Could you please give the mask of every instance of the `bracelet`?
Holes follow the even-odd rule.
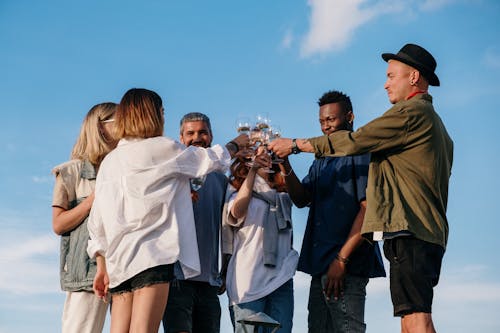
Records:
[[[349,259],[341,256],[339,252],[336,257],[337,260],[345,264],[347,264],[349,261]]]
[[[280,174],[284,177],[286,177],[290,176],[290,175],[293,171],[292,167],[289,172],[286,174],[281,171],[280,170]]]
[[[232,140],[233,141],[230,141],[226,144],[228,145],[230,144],[234,146],[235,150],[235,152],[236,154],[239,150],[239,146],[236,142]]]

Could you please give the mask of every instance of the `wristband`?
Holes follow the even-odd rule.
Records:
[[[297,139],[295,138],[293,139],[292,140],[292,146],[291,150],[292,154],[299,154],[301,151],[297,145],[296,141]]]

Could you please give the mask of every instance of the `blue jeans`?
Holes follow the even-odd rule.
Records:
[[[230,307],[230,313],[234,328],[235,328],[234,333],[245,333],[243,326],[238,321],[245,318],[254,313],[263,312],[281,324],[281,328],[276,332],[281,333],[291,333],[294,307],[293,286],[293,279],[291,279],[285,283],[269,295],[254,301],[234,305]],[[254,332],[254,328],[247,325],[247,332],[251,333]],[[262,328],[257,332],[262,333],[271,332],[271,329],[263,330]]]
[[[325,281],[326,275],[322,277],[313,277],[311,281],[308,309],[308,324],[309,332],[314,333],[363,333],[367,330],[364,321],[364,315],[366,292],[366,286],[368,282],[368,278],[364,278],[346,275],[344,282],[344,287],[343,294],[336,301],[332,295],[328,302],[323,292],[322,280]]]

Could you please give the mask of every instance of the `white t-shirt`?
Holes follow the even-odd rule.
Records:
[[[277,289],[294,276],[298,260],[298,253],[292,247],[292,228],[280,232],[278,239],[277,252],[277,262],[275,267],[265,266],[264,261],[263,240],[264,236],[263,221],[269,206],[265,201],[251,197],[246,217],[238,220],[238,222],[245,221],[241,227],[233,229],[233,254],[229,262],[226,279],[227,294],[231,305],[253,301],[268,295]],[[268,184],[259,176],[255,176],[254,191],[272,191]],[[235,192],[229,197],[228,209],[229,213],[237,193]]]
[[[117,148],[108,154],[101,164],[96,181],[95,198],[90,214],[88,225],[90,237],[87,250],[90,257],[94,257],[98,252],[105,257],[111,288],[116,286],[146,269],[160,265],[171,264],[179,260],[185,277],[192,277],[200,274],[200,267],[189,182],[189,178],[197,177],[216,170],[225,171],[230,163],[230,156],[226,149],[218,145],[210,148],[187,147],[167,137],[156,137],[145,139],[121,139]]]

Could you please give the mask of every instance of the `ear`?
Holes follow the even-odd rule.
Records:
[[[417,70],[412,70],[409,76],[410,84],[410,85],[414,86],[417,85],[418,82],[420,78],[420,72]]]
[[[348,111],[346,115],[347,122],[348,121],[351,125],[353,122],[355,117],[353,111],[351,110],[352,111]]]
[[[182,134],[180,134],[179,137],[179,141],[183,144],[185,144],[185,142],[184,142]]]

